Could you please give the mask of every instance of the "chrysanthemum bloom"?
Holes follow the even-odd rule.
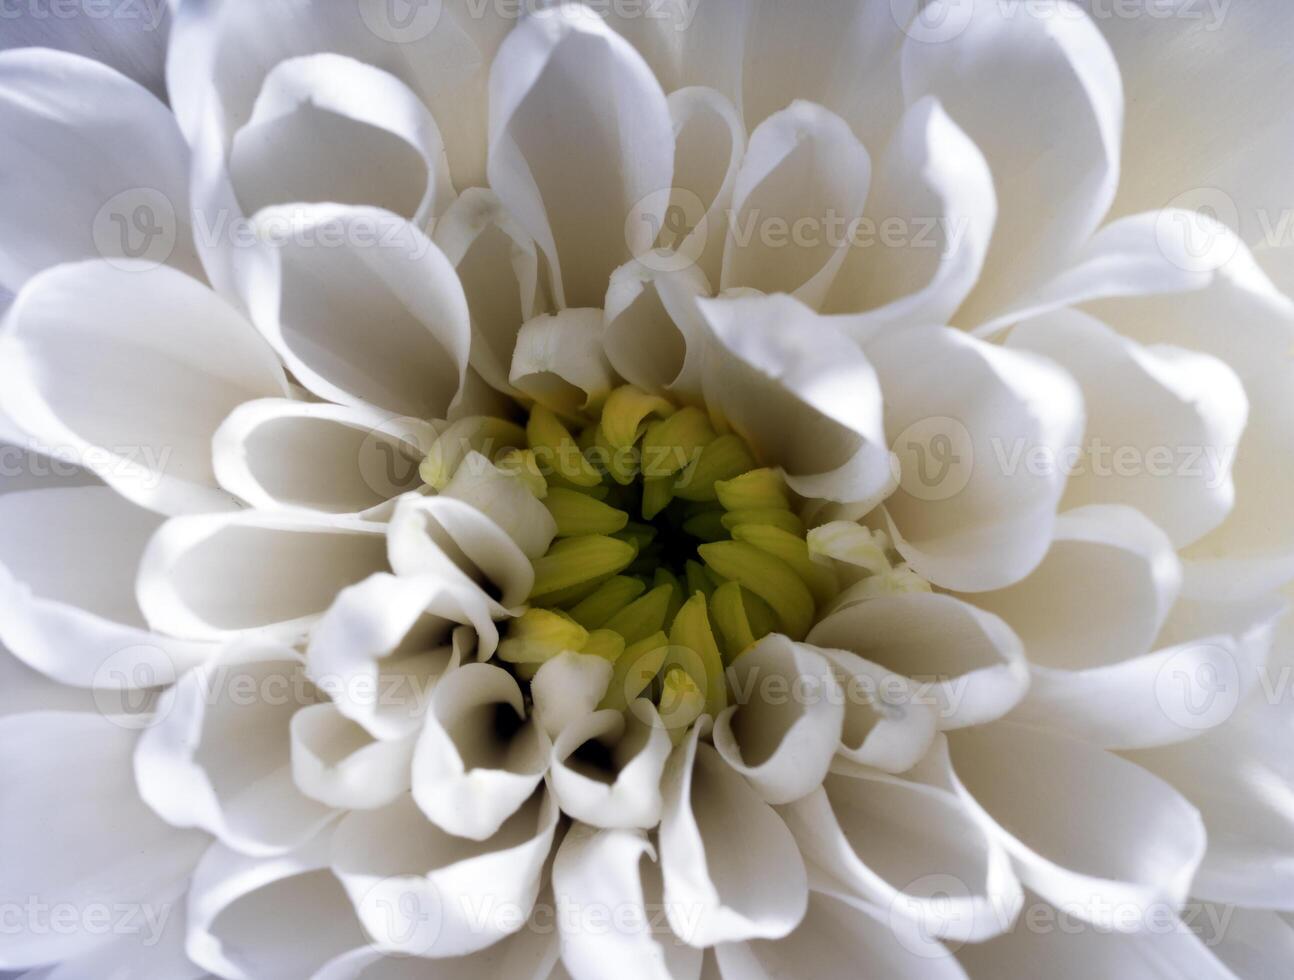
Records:
[[[0,966],[52,978],[314,978],[1215,977],[1284,977],[1294,945],[1294,801],[1278,594],[1294,573],[1293,306],[1254,259],[1253,208],[1273,206],[1289,168],[1281,38],[1294,17],[1279,0],[1252,0],[1211,24],[1201,3],[1076,7],[1065,2],[701,0],[589,5],[185,0],[174,13],[163,101],[112,68],[72,53],[24,47],[0,53],[0,287],[12,294],[0,338],[0,404],[13,425],[1,509]],[[1231,202],[1244,238],[1196,209]],[[1283,251],[1270,240],[1258,259],[1283,277]]]

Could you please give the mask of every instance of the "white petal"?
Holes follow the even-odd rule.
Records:
[[[328,870],[329,835],[321,835],[298,850],[270,859],[247,857],[217,843],[207,851],[194,874],[189,896],[187,953],[192,960],[206,969],[231,980],[258,980],[265,977],[305,977],[335,954],[363,942],[363,935],[345,891]]]
[[[664,94],[642,58],[598,17],[580,6],[566,4],[522,19],[503,42],[491,72],[489,184],[549,260],[556,300],[561,307],[600,306],[611,271],[630,257],[650,248],[667,202],[673,166],[673,133]]]
[[[873,507],[894,488],[893,468],[883,432],[881,390],[871,363],[829,318],[819,316],[788,296],[703,300],[700,305],[718,343],[707,353],[705,389],[710,407],[745,438],[763,461],[782,467],[789,486],[802,495]]]
[[[81,462],[129,500],[165,513],[226,508],[229,498],[216,487],[211,460],[211,437],[228,413],[244,400],[288,393],[281,366],[248,323],[205,286],[171,268],[138,265],[120,269],[101,261],[55,267],[31,278],[8,312],[0,342],[4,351],[0,405],[22,429],[46,445],[74,450]]]
[[[131,980],[197,980],[209,976],[204,968],[194,963],[185,952],[187,917],[183,901],[146,905],[117,914],[109,909],[109,921],[117,920],[110,926],[113,938],[106,944],[64,959],[52,966],[22,974],[24,980],[81,980],[86,977],[106,976],[127,978]],[[109,907],[92,904],[86,908],[89,914],[99,914],[95,910]]]
[[[1171,345],[1143,347],[1121,337],[1095,319],[1075,311],[1062,311],[1028,320],[1012,329],[1007,346],[1049,357],[1062,366],[1081,387],[1088,411],[1084,450],[1067,485],[1065,503],[1071,506],[1093,503],[1122,503],[1137,507],[1164,529],[1177,547],[1187,546],[1218,526],[1228,514],[1236,494],[1230,470],[1248,417],[1248,403],[1242,384],[1231,369],[1213,357]]]
[[[1173,919],[1171,910],[1163,906],[1152,906],[1144,917],[1145,931],[1129,933],[1091,926],[1077,919],[1070,907],[1059,909],[1034,899],[1012,933],[983,944],[961,946],[956,955],[972,980],[993,980],[1015,976],[1044,976],[1058,980],[1089,980],[1093,977],[1136,977],[1140,980],[1177,980],[1184,977],[1201,980],[1238,980],[1194,934],[1195,930]],[[1137,915],[1136,910],[1123,909],[1122,915]]]
[[[1189,742],[1129,753],[1128,758],[1169,782],[1202,812],[1209,847],[1192,885],[1192,893],[1207,900],[1294,911],[1294,794],[1291,790],[1291,758],[1287,748],[1294,722],[1287,696],[1278,685],[1248,699],[1228,722]],[[1273,683],[1286,684],[1289,676],[1282,673]]]
[[[601,308],[570,308],[553,315],[541,315],[524,323],[518,333],[509,376],[510,383],[525,395],[561,414],[573,415],[583,409],[597,407],[614,385],[614,376],[602,347],[603,321]]]
[[[389,804],[410,788],[410,768],[415,740],[412,735],[397,740],[377,741],[363,728],[340,713],[333,703],[304,706],[293,715],[291,723],[291,761],[294,781],[302,793],[330,807],[341,809],[374,809]]]
[[[791,834],[776,812],[707,744],[698,741],[706,725],[698,723],[671,756],[664,778],[665,807],[659,833],[665,905],[671,928],[692,946],[703,946],[754,938],[780,938],[791,932],[804,916],[808,892],[806,870]]]
[[[97,710],[97,697],[89,691],[62,684],[29,666],[0,645],[0,717],[31,712],[57,711],[66,712],[92,712]],[[133,696],[127,693],[122,698]]]
[[[923,757],[934,741],[938,723],[937,702],[923,690],[923,685],[845,650],[816,648],[830,662],[844,700],[844,717],[837,755],[844,759],[891,773],[906,772]]]
[[[471,364],[493,388],[510,393],[509,368],[518,331],[523,323],[538,314],[543,297],[536,244],[504,208],[494,193],[486,189],[470,188],[451,205],[435,226],[434,240],[456,270],[466,296],[472,324]]]
[[[836,878],[850,895],[886,911],[892,919],[910,918],[925,935],[952,942],[979,942],[1008,928],[1022,904],[1023,895],[1004,850],[986,834],[970,811],[954,794],[939,788],[871,774],[860,768],[848,774],[832,774],[821,789],[781,810],[806,859]]]
[[[1056,0],[1008,10],[990,0],[974,0],[969,8],[955,0],[937,0],[920,14],[925,24],[944,24],[961,29],[936,43],[914,31],[905,44],[902,61],[903,91],[908,104],[933,94],[986,157],[998,191],[998,220],[980,284],[957,319],[973,325],[1063,266],[1100,223],[1113,198],[1118,179],[1123,102],[1118,65],[1091,20]]]
[[[563,964],[575,980],[595,980],[604,976],[609,963],[617,963],[616,974],[634,980],[699,980],[703,952],[684,944],[652,914],[643,865],[657,882],[660,874],[654,869],[655,850],[642,831],[602,830],[577,824],[565,837],[557,853],[552,872],[555,897],[560,906],[572,908],[576,914],[560,916]],[[608,912],[612,915],[609,927],[599,924]]]
[[[382,525],[347,517],[285,512],[278,514],[246,510],[231,514],[201,515],[171,519],[155,533],[141,561],[136,593],[150,627],[173,635],[213,640],[253,633],[291,641],[297,638],[326,610],[340,590],[386,568],[386,541]]]
[[[271,205],[313,201],[375,206],[401,215],[420,227],[427,227],[454,199],[441,133],[427,109],[399,79],[370,65],[336,54],[318,54],[283,60],[267,74],[248,121],[233,137],[229,162],[231,178],[245,213],[252,214]]]
[[[390,566],[399,575],[438,575],[450,581],[461,580],[464,576],[480,585],[489,595],[497,618],[502,618],[504,609],[518,608],[528,597],[534,578],[533,566],[512,537],[478,509],[467,503],[444,496],[426,497],[411,495],[401,499],[387,529]]]
[[[843,312],[869,310],[897,326],[947,323],[978,280],[995,223],[997,207],[992,178],[982,155],[934,97],[919,99],[905,114],[883,157],[878,161],[863,220],[827,302],[828,310]]]
[[[180,671],[205,659],[215,647],[150,633],[134,594],[133,573],[161,519],[127,502],[110,488],[99,485],[0,494],[0,637],[23,662],[64,683],[104,690],[150,688],[170,684]]]
[[[821,107],[807,102],[797,102],[768,118],[753,131],[733,188],[732,210],[724,252],[721,288],[753,287],[767,293],[787,292],[816,308],[821,306],[847,255],[851,230],[862,214],[870,179],[871,164],[867,152],[843,120]]]
[[[84,910],[93,903],[120,904],[156,912],[177,899],[208,838],[203,834],[175,829],[159,820],[140,799],[131,776],[131,757],[137,735],[92,712],[41,712],[0,718],[0,767],[6,787],[0,802],[0,830],[6,843],[6,857],[0,875],[0,892],[14,900],[43,902],[48,916],[61,906]],[[46,919],[43,930],[37,919],[29,930],[14,934],[11,924],[0,958],[0,968],[32,966],[76,955],[111,939],[100,929],[79,929],[69,932]],[[93,832],[87,832],[86,817],[94,816]]]
[[[544,909],[542,903],[537,903],[534,916],[525,927],[478,952],[432,960],[409,956],[385,955],[371,944],[344,953],[332,960],[313,975],[309,980],[499,980],[548,980],[559,957],[559,943],[549,915],[552,909]]]
[[[60,263],[100,257],[116,262],[132,257],[158,264],[164,262],[195,275],[199,270],[188,219],[188,150],[167,107],[140,85],[103,64],[78,55],[42,49],[19,49],[0,52],[0,127],[7,135],[0,157],[0,285],[13,293],[37,271]],[[30,20],[7,18],[7,33]]]
[[[669,391],[688,403],[702,404],[702,368],[708,330],[695,300],[710,293],[709,284],[696,264],[674,265],[681,257],[654,251],[619,268],[612,274],[604,311],[605,323],[603,341],[608,360],[622,378],[655,394]]]
[[[661,777],[672,749],[670,735],[650,701],[641,699],[632,703],[628,712],[606,710],[589,714],[568,724],[554,740],[549,785],[564,813],[593,826],[613,828],[653,828],[659,823],[662,809]],[[589,755],[581,755],[581,748],[593,749]]]
[[[142,735],[134,762],[142,798],[172,825],[203,827],[233,849],[256,855],[282,854],[299,846],[315,835],[334,816],[332,809],[304,796],[293,781],[290,732],[291,719],[298,710],[319,700],[296,655],[286,648],[233,646],[208,663],[187,673],[161,697],[152,726]]]
[[[671,91],[667,100],[674,128],[675,150],[673,189],[657,242],[697,266],[709,285],[719,284],[733,191],[747,142],[746,131],[736,108],[723,94],[711,88],[694,86]]]
[[[312,681],[331,696],[341,714],[357,723],[378,739],[401,739],[417,732],[438,679],[461,660],[463,649],[456,626],[470,623],[477,632],[483,657],[492,652],[497,639],[487,600],[470,582],[434,575],[396,576],[380,572],[342,591],[311,633],[307,656],[307,671]]]
[[[6,48],[46,47],[83,55],[110,66],[138,82],[160,98],[164,97],[165,85],[163,76],[171,9],[164,7],[140,8],[131,16],[101,17],[81,8],[73,18],[27,17],[16,19],[11,23],[1,44]]]
[[[1183,904],[1206,847],[1204,827],[1197,810],[1167,784],[1142,768],[1101,749],[1042,730],[1002,722],[961,731],[948,738],[956,789],[983,820],[1011,856],[1020,881],[1045,899],[1102,928],[1129,932],[1143,927],[1145,915],[1156,906],[1178,907]],[[1129,908],[1144,914],[1129,917]]]
[[[728,683],[736,693],[737,704],[723,711],[715,721],[712,743],[727,763],[746,778],[766,802],[778,805],[803,797],[820,786],[843,735],[844,694],[833,673],[831,663],[810,645],[795,643],[778,634],[770,634],[740,655],[727,671]]]
[[[966,980],[949,951],[930,936],[904,922],[889,921],[870,906],[816,892],[812,894],[802,925],[787,937],[777,941],[761,941],[717,946],[718,973],[722,980],[776,980],[781,977],[802,976],[839,977],[856,976],[861,968],[892,980]]]
[[[550,739],[555,739],[568,726],[592,714],[605,694],[613,675],[612,663],[601,657],[565,651],[546,661],[540,666],[531,683],[531,689],[536,719]]]
[[[459,956],[478,951],[523,928],[539,893],[542,871],[552,844],[560,812],[547,793],[536,793],[488,841],[476,842],[447,834],[428,821],[408,796],[382,810],[354,812],[342,820],[334,836],[332,867],[347,889],[363,924],[378,949],[398,954],[437,958]]]
[[[1233,906],[1202,903],[1189,911],[1200,913],[1191,918],[1191,927],[1215,956],[1239,977],[1257,980],[1265,976],[1278,976],[1294,954],[1294,927],[1288,916],[1266,910],[1243,909]]]
[[[915,700],[935,706],[941,730],[981,724],[999,718],[1017,704],[1027,689],[1029,680],[1024,648],[1009,626],[996,616],[949,595],[917,592],[880,596],[848,604],[824,618],[811,631],[805,642],[815,646],[851,651],[881,667],[918,681]]]
[[[269,208],[255,216],[256,229],[274,243],[275,283],[250,301],[255,322],[299,381],[318,397],[348,405],[366,405],[417,418],[443,418],[460,394],[469,356],[470,320],[464,293],[451,264],[427,236],[403,218],[375,208],[320,204]]]
[[[516,473],[502,470],[480,453],[473,451],[467,454],[447,486],[441,492],[441,497],[459,500],[476,508],[510,536],[527,558],[536,559],[545,554],[557,533],[557,525],[552,515]]]
[[[214,435],[212,452],[214,472],[222,487],[258,509],[298,508],[341,514],[357,514],[379,508],[393,498],[422,486],[417,467],[437,435],[433,426],[416,419],[392,416],[374,409],[280,399],[263,399],[245,403],[234,410]]]
[[[886,502],[887,520],[898,550],[918,574],[941,587],[975,592],[1004,587],[1024,577],[1043,558],[1055,518],[1055,509],[1065,485],[1064,467],[1053,464],[1082,437],[1083,405],[1078,386],[1054,365],[1036,356],[988,345],[953,329],[916,327],[884,334],[866,345],[866,356],[875,365],[884,399],[886,433],[901,462],[900,488]]]
[[[447,832],[478,841],[487,840],[528,800],[546,773],[552,743],[535,717],[525,718],[526,705],[516,680],[507,672],[492,664],[468,663],[448,673],[435,690],[413,760],[413,798],[434,824]]]

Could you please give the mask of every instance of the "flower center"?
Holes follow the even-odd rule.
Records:
[[[552,515],[558,533],[546,553],[534,560],[534,582],[526,610],[508,624],[497,655],[522,683],[531,681],[545,662],[567,650],[603,658],[613,665],[613,678],[600,707],[624,710],[638,697],[650,698],[677,737],[702,712],[714,716],[728,704],[724,669],[765,635],[776,632],[800,641],[843,585],[829,554],[813,551],[780,471],[762,466],[741,436],[717,431],[706,412],[625,385],[609,394],[595,418],[573,423],[536,404],[523,426],[499,419],[465,419],[440,438],[421,467],[424,480],[438,490],[448,486],[459,464],[473,450],[490,456],[494,465],[515,475]],[[884,545],[866,542],[885,565]]]

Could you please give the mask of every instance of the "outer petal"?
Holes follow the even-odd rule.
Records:
[[[14,715],[0,720],[0,768],[7,784],[0,807],[0,824],[6,843],[6,857],[0,875],[0,888],[13,900],[43,903],[46,915],[62,906],[84,911],[97,902],[110,908],[128,905],[154,914],[169,907],[183,893],[184,882],[208,839],[201,833],[176,829],[160,821],[139,798],[130,775],[130,759],[137,735],[92,712],[50,712]],[[102,929],[83,929],[71,935],[47,920],[16,936],[10,931],[0,956],[0,968],[31,966],[71,957],[109,941]],[[97,815],[95,833],[87,833],[84,816],[90,811]]]
[[[926,23],[961,28],[950,38],[911,34],[903,50],[903,92],[909,104],[926,95],[935,95],[986,157],[998,191],[998,219],[981,282],[957,319],[972,325],[1053,273],[1096,230],[1112,200],[1118,181],[1123,102],[1118,66],[1096,27],[1061,0],[1008,9],[990,0],[975,0],[969,9],[956,0],[937,0],[920,15]]]
[[[975,592],[1004,587],[1026,576],[1045,554],[1065,480],[1064,468],[1055,464],[1082,436],[1084,412],[1080,392],[1070,378],[1042,358],[983,344],[956,330],[931,327],[894,331],[866,345],[867,358],[875,364],[884,400],[886,433],[902,464],[900,488],[886,503],[887,519],[898,550],[917,572],[937,586]],[[1028,465],[1041,458],[1044,466]]]
[[[214,641],[252,634],[292,641],[305,632],[327,608],[340,590],[386,568],[386,542],[382,525],[345,517],[291,513],[274,514],[247,510],[235,513],[172,518],[157,531],[141,559],[137,591],[139,605],[152,628],[174,635]]]
[[[895,488],[892,457],[885,447],[880,384],[870,362],[838,328],[835,320],[815,314],[788,296],[701,301],[701,307],[717,342],[707,355],[705,389],[711,409],[747,440],[764,461],[781,466],[792,489],[805,496],[859,504],[870,509]]]
[[[364,940],[346,893],[328,870],[329,835],[323,834],[293,852],[268,860],[244,856],[216,843],[207,851],[195,872],[189,895],[187,952],[190,958],[207,970],[233,980],[257,980],[264,977],[304,977],[330,957]],[[285,929],[289,929],[292,941],[285,941]]]
[[[660,830],[661,865],[664,882],[664,900],[671,927],[691,945],[704,946],[759,937],[777,939],[789,934],[804,916],[808,892],[806,870],[794,841],[783,821],[709,745],[698,741],[706,725],[698,723],[671,757],[664,779],[665,807]]]
[[[609,962],[618,963],[617,974],[636,980],[699,980],[703,951],[684,944],[663,922],[654,921],[652,897],[659,899],[659,873],[654,866],[656,852],[642,831],[602,830],[577,824],[569,831],[557,853],[552,873],[555,897],[560,906],[573,909],[576,914],[560,916],[563,964],[575,980],[595,980],[604,976]],[[608,910],[613,911],[610,929],[597,925]]]
[[[822,305],[846,258],[852,229],[862,215],[870,181],[871,163],[866,150],[842,119],[819,106],[798,101],[764,121],[753,131],[733,188],[732,211],[726,239],[720,288],[749,287],[768,293],[789,292],[816,309]]]
[[[948,740],[955,787],[1011,856],[1017,873],[1027,887],[1098,928],[1137,932],[1155,908],[1182,906],[1205,851],[1205,831],[1198,811],[1166,783],[1143,769],[1100,749],[1037,729],[1001,722],[958,732]],[[1012,765],[1003,767],[1000,760],[1010,757]]]
[[[948,322],[979,279],[996,219],[997,205],[991,175],[981,153],[933,97],[925,97],[908,108],[883,157],[878,162],[863,218],[825,306],[831,312],[873,311],[871,315],[896,325],[922,325]]]
[[[211,461],[211,437],[223,419],[237,405],[250,399],[287,393],[286,379],[278,362],[246,321],[202,284],[170,268],[99,261],[55,267],[31,279],[8,312],[0,338],[4,411],[25,431],[45,446],[74,449],[86,466],[129,500],[164,513],[226,508],[230,501],[216,486]]]
[[[142,259],[155,264],[166,262],[193,275],[199,270],[188,219],[188,150],[168,108],[148,91],[110,67],[79,55],[41,49],[19,49],[0,52],[0,127],[8,136],[0,153],[0,288],[16,293],[26,279],[45,267],[89,258]],[[16,7],[6,15],[6,41],[15,24]],[[17,24],[36,21],[35,13]]]
[[[345,886],[365,928],[378,948],[389,953],[437,958],[461,956],[484,949],[523,928],[539,894],[545,861],[553,843],[559,812],[551,797],[540,791],[518,810],[489,841],[476,842],[447,834],[426,819],[408,796],[381,810],[352,813],[342,820],[333,838],[332,868]]]
[[[890,671],[915,679],[919,684],[913,700],[936,707],[941,730],[981,724],[1001,717],[1019,702],[1029,685],[1024,649],[1015,633],[998,617],[951,596],[922,592],[875,597],[848,604],[825,617],[813,628],[805,641],[814,646],[848,650]]]
[[[106,691],[110,689],[148,689],[173,683],[179,671],[202,661],[216,649],[208,643],[182,641],[150,632],[134,595],[132,575],[161,519],[129,503],[108,487],[97,485],[4,493],[0,499],[0,638],[26,663],[63,683]]]
[[[585,307],[600,305],[610,272],[629,257],[650,249],[667,203],[673,165],[673,133],[663,91],[640,56],[599,18],[579,6],[564,4],[522,19],[504,41],[491,71],[489,184],[548,259],[558,306]]]
[[[184,675],[160,700],[152,727],[142,735],[134,760],[140,796],[173,826],[200,826],[237,851],[260,856],[281,854],[304,844],[333,818],[333,810],[303,795],[294,782],[290,754],[290,724],[294,713],[320,699],[306,679],[299,658],[289,649],[233,647],[216,659]]]
[[[256,215],[255,228],[271,239],[275,275],[272,284],[250,296],[253,320],[302,384],[319,397],[344,404],[376,407],[392,413],[420,418],[443,418],[460,397],[470,351],[470,319],[462,288],[448,260],[419,229],[396,215],[374,208],[321,204],[271,208]]]
[[[1006,853],[978,823],[969,809],[952,793],[936,787],[868,773],[860,768],[848,774],[832,774],[818,791],[781,810],[806,859],[828,873],[851,896],[887,911],[892,919],[909,918],[926,936],[952,942],[980,942],[1008,928],[1024,900]]]

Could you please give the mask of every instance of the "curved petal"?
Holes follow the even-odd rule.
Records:
[[[294,783],[303,794],[330,807],[349,810],[375,809],[389,804],[411,787],[410,770],[415,741],[412,735],[399,739],[379,741],[359,725],[347,718],[330,702],[303,707],[291,717],[291,761]]]
[[[446,832],[478,841],[488,840],[532,795],[546,773],[552,743],[535,717],[525,718],[526,705],[516,680],[499,666],[472,662],[449,672],[437,686],[412,760],[413,798],[430,820]]]
[[[152,94],[112,68],[79,55],[44,49],[0,51],[0,129],[9,134],[0,153],[0,287],[16,293],[25,281],[40,270],[61,263],[101,257],[114,262],[138,258],[155,265],[165,262],[192,275],[200,273],[188,219],[188,149],[168,109]],[[14,18],[6,17],[6,37],[16,24]]]
[[[140,562],[136,597],[147,621],[156,630],[178,636],[219,641],[249,633],[293,642],[318,619],[341,589],[387,568],[384,526],[348,517],[287,512],[276,514],[247,510],[229,514],[199,515],[171,519],[156,531]]]
[[[96,688],[104,699],[109,689],[145,689],[169,685],[182,670],[201,662],[216,649],[209,644],[184,641],[150,632],[134,595],[132,575],[161,519],[129,503],[108,487],[95,485],[4,493],[0,499],[0,636],[19,659],[62,683]]]
[[[497,638],[486,596],[468,581],[433,575],[396,576],[380,572],[342,591],[311,633],[306,660],[308,677],[332,698],[339,712],[379,739],[402,739],[415,733],[421,725],[433,690],[442,676],[460,662],[466,641],[455,628],[461,623],[474,626],[481,656],[492,654]]]
[[[618,975],[635,980],[700,980],[702,951],[684,944],[663,922],[653,921],[644,864],[656,883],[660,874],[654,870],[655,851],[643,831],[598,829],[577,824],[569,831],[558,849],[552,871],[555,899],[560,906],[574,908],[576,915],[561,915],[562,962],[574,980],[595,980],[604,976],[608,963],[616,962]],[[598,921],[609,911],[613,913],[610,928],[599,928]]]
[[[466,455],[441,493],[440,497],[458,500],[473,506],[509,535],[528,559],[535,560],[546,553],[557,534],[557,524],[552,515],[517,473],[501,469],[480,453],[473,451]]]
[[[471,334],[468,307],[454,268],[425,234],[404,219],[381,209],[327,204],[308,204],[265,209],[253,221],[258,234],[271,240],[276,280],[250,303],[254,321],[302,385],[321,398],[347,405],[369,406],[416,418],[443,418],[460,397],[468,362]]]
[[[627,259],[650,248],[667,204],[673,166],[673,132],[663,91],[642,58],[595,14],[580,5],[562,4],[523,18],[502,43],[490,76],[490,121],[489,184],[548,259],[558,307],[599,307],[611,271]]]
[[[565,728],[592,714],[605,694],[613,675],[612,663],[603,657],[583,654],[567,650],[548,659],[540,665],[531,683],[531,691],[536,719],[550,739],[556,739]]]
[[[883,157],[878,161],[863,218],[825,306],[829,312],[851,313],[865,310],[895,326],[947,323],[978,281],[996,221],[997,204],[991,175],[981,153],[933,96],[917,100],[905,113]]]
[[[1082,438],[1084,412],[1081,394],[1072,380],[1048,361],[1033,355],[992,346],[949,328],[916,327],[882,334],[866,346],[866,356],[875,366],[884,400],[885,429],[902,467],[899,488],[886,502],[887,521],[896,547],[916,572],[934,584],[962,591],[987,591],[1020,581],[1044,556],[1065,482],[1064,468],[1055,464]]]
[[[1294,794],[1291,790],[1291,755],[1286,751],[1294,721],[1287,695],[1276,686],[1248,699],[1228,722],[1189,742],[1128,753],[1128,758],[1170,783],[1201,811],[1209,845],[1191,888],[1198,897],[1219,902],[1294,911]],[[1280,674],[1279,684],[1288,683],[1288,675]]]
[[[0,717],[0,768],[7,786],[0,800],[0,828],[6,842],[6,859],[0,872],[0,890],[14,900],[29,899],[45,908],[45,916],[62,907],[85,911],[92,904],[125,905],[154,913],[168,910],[183,891],[187,878],[208,840],[205,834],[173,828],[156,817],[140,799],[131,776],[131,756],[138,736],[97,713],[49,711]],[[34,921],[31,929],[16,933],[10,930],[0,954],[0,968],[20,968],[72,957],[111,940],[101,929],[68,930]],[[96,814],[95,832],[87,833],[85,814]]]
[[[1088,410],[1085,443],[1067,484],[1065,504],[1118,503],[1137,507],[1160,526],[1180,549],[1217,527],[1228,515],[1236,494],[1231,468],[1249,414],[1244,387],[1229,366],[1208,355],[1166,345],[1143,347],[1121,337],[1095,319],[1076,311],[1062,311],[1029,320],[1013,328],[1006,345],[1048,357],[1063,367],[1080,386]]]
[[[288,394],[282,367],[247,322],[204,285],[168,267],[96,261],[55,267],[32,277],[8,311],[1,336],[0,405],[19,427],[45,446],[73,450],[82,464],[131,501],[164,513],[228,508],[230,499],[216,487],[211,460],[211,436],[234,407],[249,399]]]
[[[789,296],[705,300],[699,303],[717,342],[707,354],[705,388],[711,411],[726,420],[766,462],[781,466],[791,489],[805,496],[858,504],[870,509],[895,487],[892,458],[885,446],[880,385],[869,359],[835,326],[835,321],[812,312]]]
[[[889,913],[891,918],[909,918],[925,936],[955,943],[982,941],[1007,929],[1023,903],[1023,894],[1005,851],[990,837],[956,795],[940,788],[872,774],[862,768],[829,776],[821,788],[780,811],[797,840],[806,860],[825,870],[853,896]]]
[[[628,712],[609,710],[594,712],[568,724],[554,739],[551,764],[548,776],[550,787],[564,813],[588,825],[610,828],[653,828],[659,823],[663,804],[661,782],[664,769],[673,748],[669,733],[650,701],[643,699],[631,704]]]
[[[453,201],[454,193],[440,130],[425,106],[402,81],[382,70],[339,54],[317,54],[287,59],[274,66],[266,76],[248,121],[235,133],[230,147],[229,168],[234,189],[245,212],[250,215],[268,206],[300,202],[328,202],[376,207],[399,214],[424,229]]]
[[[0,45],[6,48],[46,47],[86,56],[114,68],[142,85],[160,98],[165,98],[164,67],[171,15],[169,6],[116,11],[121,16],[105,17],[91,9],[79,8],[69,18],[31,17],[17,18],[11,22]]]
[[[187,953],[191,959],[209,971],[232,980],[256,980],[263,977],[305,977],[337,953],[359,944],[364,938],[347,895],[329,871],[329,835],[323,834],[293,852],[269,859],[245,856],[216,843],[207,851],[195,871],[189,893]],[[290,930],[291,941],[285,941],[285,928]]]
[[[542,901],[537,903],[530,922],[522,929],[477,952],[431,960],[417,957],[384,954],[371,944],[348,951],[335,958],[311,976],[309,980],[496,980],[502,976],[513,980],[548,980],[559,957],[557,931],[545,917],[552,909],[544,909]]]
[[[436,225],[433,240],[455,268],[466,296],[472,325],[471,364],[493,388],[510,394],[513,390],[508,380],[512,355],[521,325],[539,313],[544,300],[537,249],[533,240],[508,213],[492,190],[471,187],[452,203]]]
[[[1022,699],[1030,681],[1023,647],[1015,633],[998,617],[949,595],[925,592],[883,595],[849,604],[829,614],[811,630],[805,642],[815,646],[850,651],[879,666],[918,681],[915,701],[936,707],[939,728],[947,730],[986,723],[1004,715]]]
[[[524,323],[518,332],[508,380],[521,393],[560,414],[572,416],[584,409],[595,408],[603,401],[614,385],[614,374],[602,348],[603,320],[601,308],[568,308],[554,315],[541,315]]]
[[[290,729],[293,714],[321,699],[305,677],[300,659],[287,648],[234,647],[186,674],[160,698],[153,724],[141,737],[134,761],[140,796],[172,825],[202,827],[239,852],[261,856],[282,854],[304,844],[332,819],[335,811],[303,795],[293,780]]]
[[[670,758],[664,778],[665,805],[659,833],[665,908],[672,929],[692,946],[703,946],[754,938],[778,939],[790,933],[803,918],[808,895],[807,873],[795,842],[783,821],[709,745],[699,741],[707,724],[698,723]]]
[[[1289,916],[1267,910],[1243,909],[1232,906],[1201,903],[1201,914],[1192,921],[1193,929],[1215,956],[1239,977],[1277,976],[1294,953],[1294,925],[1289,920]]]
[[[261,399],[238,406],[212,437],[213,472],[222,487],[256,508],[269,510],[289,508],[340,514],[360,514],[382,507],[393,498],[422,486],[417,467],[437,436],[433,426],[415,418],[397,417],[369,408],[279,399]]]
[[[352,812],[341,821],[333,837],[332,869],[343,883],[375,948],[388,953],[436,958],[460,956],[477,952],[524,928],[540,891],[541,873],[552,844],[560,813],[550,796],[542,791],[535,793],[489,840],[478,842],[448,834],[431,823],[408,796],[381,810]]]
[[[1023,7],[1005,8],[991,0],[974,0],[968,7],[957,0],[935,0],[921,15],[925,24],[943,24],[953,36],[931,38],[914,31],[905,44],[902,60],[903,91],[908,104],[933,94],[984,154],[998,190],[998,219],[980,283],[957,318],[971,327],[1059,269],[1098,227],[1113,199],[1119,176],[1123,97],[1118,65],[1094,23],[1061,0],[1048,0]]]
[[[401,499],[387,528],[388,551],[391,568],[400,576],[438,575],[452,582],[466,578],[479,585],[489,595],[493,617],[503,619],[506,609],[519,608],[529,595],[534,579],[533,566],[516,542],[486,515],[471,504],[445,496],[423,497],[412,495]]]
[[[809,645],[795,643],[780,634],[770,634],[742,653],[727,670],[728,683],[735,692],[736,704],[722,712],[714,722],[713,745],[731,768],[742,774],[765,801],[778,806],[802,798],[821,785],[843,736],[844,694],[834,675],[830,661]]]
[[[647,391],[659,393],[669,391],[689,403],[702,404],[702,368],[708,331],[695,300],[710,294],[709,284],[697,265],[677,264],[681,256],[653,251],[613,271],[605,302],[603,344],[609,362],[621,377]]]
[[[799,101],[767,118],[754,130],[734,183],[731,214],[725,243],[720,289],[748,287],[767,293],[788,292],[816,309],[822,305],[847,256],[852,232],[862,215],[871,176],[871,162],[866,150],[841,118],[813,103]]]
[[[1199,812],[1167,783],[1138,766],[1101,749],[1041,730],[1003,722],[957,732],[947,740],[955,788],[1011,856],[1018,876],[1027,887],[1086,922],[1115,931],[1136,931],[1155,906],[1181,907],[1207,846]],[[1130,908],[1144,914],[1130,917]]]
[[[721,945],[716,948],[718,973],[722,980],[774,980],[779,977],[805,975],[828,977],[857,975],[861,963],[881,976],[895,980],[965,980],[965,975],[947,947],[904,922],[887,921],[875,908],[814,891],[802,924],[785,939]]]

